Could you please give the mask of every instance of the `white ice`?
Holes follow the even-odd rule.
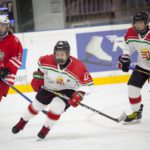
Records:
[[[150,148],[150,86],[146,83],[142,91],[142,95],[144,107],[142,122],[140,124],[130,125],[124,125],[121,123],[117,123],[109,119],[84,108],[83,107],[73,108],[72,107],[65,112],[57,123],[50,132],[46,138],[42,141],[37,141],[37,134],[41,128],[45,119],[45,115],[41,113],[30,121],[21,133],[15,135],[11,133],[11,128],[17,123],[21,116],[24,111],[28,105],[28,102],[24,98],[17,94],[9,95],[0,103],[0,149],[3,150],[78,150],[143,150],[149,150]],[[131,112],[130,106],[128,102],[127,91],[127,84],[116,84],[112,85],[96,86],[92,94],[85,97],[83,103],[111,116],[118,118],[124,110],[127,114]],[[35,93],[25,93],[30,99],[34,100]]]

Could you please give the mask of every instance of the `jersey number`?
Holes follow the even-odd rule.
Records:
[[[90,76],[88,72],[87,71],[84,75],[84,81],[86,81],[90,79]]]

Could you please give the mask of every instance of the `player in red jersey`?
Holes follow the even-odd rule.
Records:
[[[84,65],[77,59],[71,56],[70,55],[70,46],[68,42],[66,41],[58,41],[54,48],[54,54],[44,56],[40,57],[38,64],[39,66],[38,70],[33,73],[33,78],[31,84],[33,88],[37,93],[36,97],[32,104],[31,103],[25,111],[20,120],[12,129],[12,133],[17,133],[24,128],[24,127],[29,120],[35,116],[41,111],[44,110],[49,104],[49,110],[47,114],[45,122],[42,128],[38,134],[38,137],[43,138],[45,138],[49,131],[53,126],[59,119],[61,115],[65,110],[69,108],[70,105],[74,107],[77,107],[79,102],[83,99],[84,95],[90,93],[93,86],[92,87],[93,83],[91,76]],[[50,90],[57,91],[70,98],[68,101],[64,100],[64,99],[59,97],[50,91]]]
[[[8,18],[5,16],[1,16],[0,14],[0,78],[4,78],[5,80],[11,84],[14,84],[15,78],[17,71],[21,65],[22,63],[22,46],[20,42],[17,37],[13,34],[9,28],[10,22]],[[6,96],[8,92],[9,86],[4,83],[4,82],[0,80],[0,101],[1,101],[3,96]]]
[[[133,17],[133,27],[129,28],[128,31],[125,36],[125,40],[126,44],[123,53],[119,58],[119,60],[118,67],[124,71],[124,72],[128,72],[129,71],[130,61],[131,63],[130,56],[135,52],[139,53],[138,54],[137,64],[128,82],[128,95],[130,104],[132,109],[132,113],[128,115],[124,121],[124,124],[128,124],[139,123],[142,117],[142,113],[143,107],[142,101],[141,90],[145,82],[149,79],[150,75],[150,37],[149,20],[149,16],[148,12],[143,11],[141,12],[137,12]]]

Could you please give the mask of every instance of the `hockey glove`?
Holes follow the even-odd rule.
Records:
[[[42,85],[44,85],[44,75],[41,71],[37,70],[39,71],[35,71],[33,74],[33,78],[31,82],[31,85],[34,91],[37,92],[39,91]]]
[[[129,70],[130,63],[131,61],[129,55],[125,54],[124,54],[120,56],[119,55],[118,62],[118,68],[122,70],[124,72],[128,72]]]
[[[6,68],[1,68],[0,71],[0,78],[4,78],[10,73],[8,69]]]
[[[71,98],[68,100],[68,104],[74,107],[77,107],[79,104],[81,100],[83,100],[84,95],[85,93],[81,91],[78,91],[73,93]]]

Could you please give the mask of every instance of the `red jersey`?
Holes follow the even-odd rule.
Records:
[[[22,53],[23,51],[22,46],[19,40],[15,35],[11,34],[9,34],[9,35],[1,39],[0,40],[0,68],[7,68],[10,72],[5,79],[7,81],[11,84],[13,84],[15,80],[15,78],[17,71],[20,67],[22,64]]]

